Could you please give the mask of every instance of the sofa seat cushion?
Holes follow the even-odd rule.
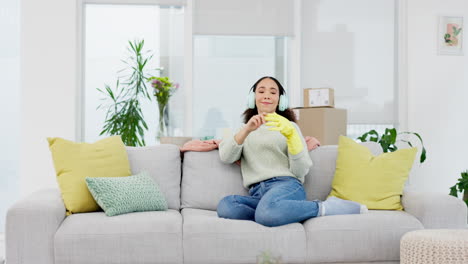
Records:
[[[183,263],[182,238],[182,216],[176,209],[167,211],[141,212],[108,217],[102,212],[75,214],[67,217],[56,232],[54,245],[55,249],[55,264],[85,264],[126,263]]]
[[[252,221],[242,220],[235,220],[219,218],[216,212],[208,210],[186,208],[182,210],[182,215],[184,220],[183,227],[184,259],[184,263],[198,263],[203,264],[214,263],[218,264],[225,263],[257,263],[257,257],[263,252],[270,251],[273,256],[281,256],[283,263],[305,263],[306,243],[304,228],[301,224],[297,223],[276,227],[266,227]]]
[[[371,211],[367,214],[353,215],[340,215],[319,217],[310,219],[304,222],[304,226],[307,238],[307,263],[348,262],[389,261],[395,261],[399,260],[400,239],[408,231],[423,229],[423,225],[413,216],[403,211]]]

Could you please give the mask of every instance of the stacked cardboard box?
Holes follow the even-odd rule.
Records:
[[[304,97],[303,95],[304,103],[304,107],[334,107],[334,90],[331,88],[307,88],[305,89],[304,90]]]
[[[337,145],[340,134],[346,136],[347,132],[347,113],[346,109],[334,108],[334,96],[333,89],[329,88],[311,88],[309,89],[304,89],[304,107],[294,108],[293,110],[295,113],[297,119],[297,123],[303,136],[312,136],[318,139],[321,143],[321,145]],[[316,91],[320,91],[320,93],[316,93]]]

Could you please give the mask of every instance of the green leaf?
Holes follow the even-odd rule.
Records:
[[[452,27],[453,31],[453,35],[456,36],[459,34],[462,28],[458,28],[458,29],[454,26]]]
[[[420,163],[423,163],[426,159],[426,147],[425,149],[424,144],[422,138],[418,133],[412,132],[402,132],[399,134],[408,134],[416,136],[419,140],[421,144],[422,148],[420,159]]]
[[[378,142],[379,136],[379,134],[374,130],[369,131],[368,133],[370,136],[369,141],[376,142]]]
[[[389,134],[389,142],[391,142],[391,144],[395,144],[397,136],[397,133],[395,128],[391,128],[393,129],[385,129],[388,130]]]
[[[422,152],[420,158],[420,163],[423,163],[426,159],[426,150],[424,146],[422,149]]]
[[[451,187],[450,186],[450,191],[449,195],[456,197],[458,197],[458,195],[457,186],[455,185]]]
[[[367,142],[367,137],[368,133],[365,133],[356,139],[360,140],[362,142]]]
[[[381,141],[380,144],[382,148],[384,153],[387,153],[389,148],[389,143],[388,145],[385,141]]]

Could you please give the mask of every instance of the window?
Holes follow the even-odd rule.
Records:
[[[288,91],[288,83],[298,83],[293,89],[325,87],[335,88],[335,100],[337,107],[348,109],[348,136],[355,138],[370,129],[375,129],[381,132],[384,128],[398,125],[397,114],[397,92],[396,0],[336,0],[320,1],[301,1],[301,34],[300,52],[301,61],[288,61],[288,54],[293,54],[288,46],[294,39],[293,25],[280,32],[273,31],[260,36],[257,31],[268,31],[268,23],[256,31],[249,30],[248,25],[229,22],[225,27],[222,21],[215,25],[211,21],[218,19],[220,10],[225,10],[224,6],[215,1],[200,1],[193,4],[193,61],[191,74],[184,75],[184,7],[165,7],[154,5],[109,5],[85,4],[85,34],[84,125],[84,140],[89,142],[98,139],[104,122],[104,111],[95,111],[102,97],[95,88],[103,88],[104,84],[115,85],[116,72],[125,66],[119,61],[125,57],[125,49],[128,40],[145,38],[146,48],[155,51],[155,59],[152,68],[164,67],[164,75],[181,84],[181,89],[171,98],[169,106],[170,123],[169,134],[173,136],[192,136],[196,138],[221,138],[225,128],[236,129],[240,124],[248,89],[260,76],[269,75],[276,76]],[[157,105],[155,101],[143,104],[144,116],[151,129],[146,134],[147,145],[155,143],[158,116]],[[300,78],[289,80],[288,64],[301,69]],[[184,81],[190,82],[192,99],[184,98]],[[192,100],[192,109],[186,109],[186,100]],[[287,21],[294,21],[292,8],[290,14]],[[191,80],[184,80],[184,76],[193,76]],[[183,127],[187,122],[192,127]],[[296,97],[302,96],[302,91]]]
[[[396,0],[359,0],[355,1],[341,0],[314,1],[304,1],[302,10],[303,22],[302,53],[303,57],[301,82],[304,88],[330,87],[335,89],[335,103],[338,107],[348,109],[348,136],[355,138],[373,128],[383,133],[384,128],[396,126],[398,118],[397,111],[397,81],[396,60],[397,56],[396,35]]]
[[[6,214],[7,210],[19,197],[19,192],[18,181],[19,175],[18,171],[19,167],[19,143],[20,125],[19,121],[20,117],[20,78],[19,74],[20,70],[20,60],[19,56],[20,52],[20,30],[19,1],[11,0],[5,0],[0,3],[0,31],[5,41],[0,42],[0,75],[1,91],[2,95],[0,101],[0,118],[2,121],[2,128],[0,131],[0,138],[2,138],[2,146],[0,150],[0,167],[2,174],[0,177],[0,233],[4,233]],[[0,235],[0,247],[2,243],[2,236]]]
[[[129,54],[126,49],[129,41],[145,39],[144,50],[150,50],[153,55],[152,62],[146,66],[153,76],[166,76],[178,83],[183,88],[183,49],[184,9],[180,7],[164,7],[156,5],[124,5],[86,4],[84,10],[85,29],[84,86],[84,107],[83,111],[84,119],[84,141],[91,142],[98,140],[105,121],[105,109],[95,110],[101,104],[103,96],[96,88],[104,89],[104,85],[107,84],[114,88],[118,77],[123,75],[116,73],[127,66],[120,60],[126,59]],[[158,112],[157,103],[153,95],[152,101],[147,100],[142,102],[142,111],[149,128],[145,133],[146,144],[150,145],[156,143],[156,131],[158,124]],[[169,108],[172,122],[170,126],[173,132],[182,131],[184,106],[183,101],[183,89],[180,90],[171,98]],[[156,68],[164,68],[161,74]],[[148,89],[152,88],[148,84]]]
[[[287,71],[287,37],[247,36],[194,36],[193,109],[193,136],[199,138],[222,138],[224,129],[236,130],[242,123],[241,115],[246,108],[246,100],[250,87],[262,76],[274,76],[282,83],[286,90],[288,86]]]

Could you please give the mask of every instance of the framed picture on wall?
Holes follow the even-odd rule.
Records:
[[[439,16],[439,26],[437,38],[438,38],[438,55],[463,55],[463,41],[464,35],[463,16]]]

